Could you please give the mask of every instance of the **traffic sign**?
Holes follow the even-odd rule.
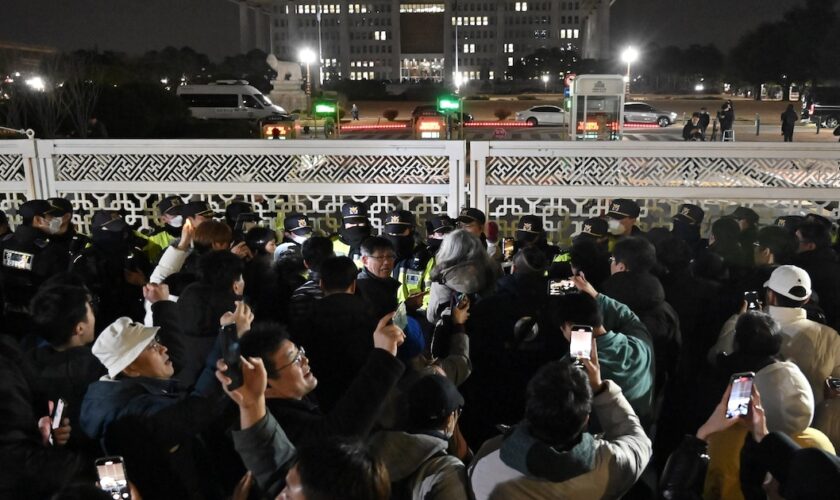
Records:
[[[461,107],[461,102],[459,98],[454,96],[448,95],[440,96],[437,101],[437,110],[442,113],[452,112],[456,112],[460,111]]]
[[[314,104],[314,115],[321,117],[329,116],[334,117],[336,113],[337,106],[335,101],[316,101]]]
[[[493,134],[494,139],[505,139],[507,135],[506,129],[502,128],[496,128],[494,131],[494,136]]]
[[[576,73],[568,73],[564,79],[564,83],[566,87],[570,87],[573,81],[576,77]]]

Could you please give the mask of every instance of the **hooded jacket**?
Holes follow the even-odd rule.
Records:
[[[414,434],[398,431],[385,431],[375,434],[370,441],[371,452],[385,463],[392,483],[408,482],[406,489],[411,492],[412,498],[418,500],[465,500],[469,498],[469,488],[466,472],[466,467],[458,458],[446,454],[449,443],[441,434]]]
[[[835,453],[834,447],[823,433],[810,427],[814,413],[814,400],[807,380],[797,366],[790,362],[777,362],[764,367],[755,374],[754,383],[761,396],[761,401],[765,411],[768,431],[781,432],[789,436],[801,446],[818,448],[831,453]],[[737,500],[744,498],[741,490],[740,477],[741,450],[748,430],[742,427],[736,426],[721,432],[713,434],[708,439],[708,452],[710,459],[704,490],[704,499],[716,498]]]
[[[485,296],[491,294],[500,273],[494,269],[489,261],[465,261],[444,269],[434,269],[432,275],[432,284],[427,312],[427,320],[434,325],[440,317],[442,310],[449,306],[450,301],[455,292]]]
[[[605,380],[608,389],[592,398],[593,411],[606,431],[601,435],[583,434],[579,443],[570,450],[558,451],[537,440],[530,435],[525,424],[521,424],[509,435],[491,439],[481,447],[469,469],[475,500],[498,500],[518,498],[566,498],[607,499],[620,498],[640,477],[652,454],[651,443],[642,428],[638,418],[623,395],[620,387],[610,380]]]
[[[768,311],[769,315],[778,322],[785,337],[780,351],[783,356],[794,363],[801,369],[811,386],[816,403],[823,401],[823,388],[826,376],[840,377],[840,335],[832,328],[807,319],[806,309],[769,306]],[[724,324],[719,339],[708,355],[712,358],[721,352],[732,352],[734,348],[734,330],[738,315],[734,315]]]

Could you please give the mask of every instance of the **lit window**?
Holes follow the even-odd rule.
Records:
[[[464,44],[463,51],[465,53],[475,53],[475,44]]]
[[[579,38],[579,31],[578,29],[574,29],[573,32],[573,38]]]
[[[385,41],[387,38],[386,31],[376,31],[375,33],[374,31],[374,36],[375,40],[381,41]]]
[[[528,6],[527,2],[516,2],[515,5],[515,10],[519,12],[525,12],[528,10]]]
[[[514,58],[512,57],[508,57],[508,66],[511,67],[514,65]]]
[[[483,24],[485,26],[489,25],[488,18],[486,16],[482,18]]]
[[[506,43],[505,45],[504,43],[504,52],[507,53],[513,53],[514,51],[514,44],[510,43]]]

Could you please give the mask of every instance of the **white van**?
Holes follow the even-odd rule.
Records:
[[[287,115],[286,111],[282,107],[275,105],[257,89],[249,85],[247,81],[241,80],[222,80],[211,84],[203,85],[187,85],[178,87],[176,93],[185,103],[194,117],[200,119],[243,119],[256,120],[278,115]]]

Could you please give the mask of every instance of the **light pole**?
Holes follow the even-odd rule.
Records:
[[[310,48],[304,48],[299,51],[299,58],[300,62],[306,65],[306,70],[307,74],[306,79],[306,84],[305,91],[307,96],[311,97],[311,80],[310,65],[315,61],[316,55]]]
[[[625,86],[625,93],[628,97],[630,93],[631,65],[631,64],[637,60],[638,60],[639,54],[638,50],[631,46],[629,46],[622,52],[621,57],[622,61],[627,64],[627,72],[625,78],[626,85]]]
[[[547,93],[547,86],[550,78],[548,74],[543,74],[541,77],[542,80],[544,84],[544,93]]]

